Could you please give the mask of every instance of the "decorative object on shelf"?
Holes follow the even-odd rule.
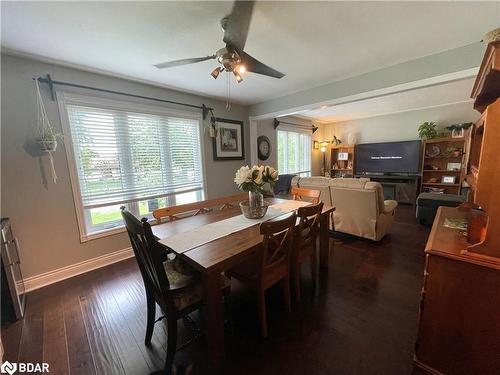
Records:
[[[440,155],[441,151],[441,150],[438,145],[429,145],[431,146],[427,147],[425,153],[427,157],[435,157]]]
[[[423,192],[425,192],[439,194],[443,194],[445,193],[445,189],[444,188],[432,187],[424,187],[423,190]]]
[[[353,163],[352,161],[348,161],[347,166],[348,169],[352,170],[353,168]]]
[[[341,140],[334,135],[331,143],[336,146],[340,145],[342,142]]]
[[[447,163],[447,170],[450,171],[460,171],[462,164],[460,163]]]
[[[423,169],[425,170],[423,171],[432,171],[439,170],[439,166],[430,164],[426,164]]]
[[[264,216],[267,211],[268,204],[264,201],[263,194],[265,192],[271,192],[278,179],[278,171],[269,166],[260,166],[254,165],[253,167],[245,166],[241,167],[236,173],[234,181],[238,186],[240,190],[245,191],[249,193],[249,200],[240,203],[240,207],[245,217],[250,218],[260,218]]]
[[[338,155],[338,160],[348,160],[348,153],[346,152],[339,152]]]
[[[268,159],[271,153],[272,148],[271,147],[271,143],[268,137],[262,135],[257,138],[258,153],[258,157],[259,159],[264,161]]]
[[[350,133],[347,134],[347,144],[351,145],[355,145],[357,142],[357,138],[355,133],[350,132]]]
[[[318,150],[320,149],[319,142],[320,141],[314,140],[313,143],[313,150]]]
[[[472,126],[472,123],[468,123],[454,124],[444,128],[452,132],[451,133],[452,138],[460,138],[464,137],[465,130]]]
[[[435,177],[433,177],[429,179],[425,182],[428,183],[437,183],[438,181],[439,180]]]
[[[213,140],[213,157],[215,161],[224,160],[242,160],[246,157],[244,155],[243,122],[241,121],[224,119],[220,118],[215,118],[217,131],[216,137]]]
[[[486,33],[481,41],[482,42],[487,45],[488,44],[493,42],[500,41],[500,28],[498,28]]]
[[[449,157],[460,157],[462,154],[462,150],[461,148],[453,147],[448,147],[443,154],[444,156]]]
[[[435,138],[439,135],[436,129],[437,127],[437,123],[435,122],[424,122],[419,126],[418,130],[418,134],[421,139],[425,139],[427,140]]]
[[[55,169],[53,157],[52,153],[56,151],[58,139],[63,139],[62,134],[55,131],[48,118],[41,94],[38,80],[34,79],[37,108],[37,136],[36,141],[41,151],[48,153],[51,169],[52,179],[55,185],[58,178]]]
[[[441,182],[444,184],[455,184],[456,180],[456,176],[442,176]]]

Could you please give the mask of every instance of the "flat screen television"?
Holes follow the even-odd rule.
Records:
[[[402,174],[415,175],[420,173],[421,145],[421,140],[392,142],[380,143],[359,144],[356,148],[356,174]]]

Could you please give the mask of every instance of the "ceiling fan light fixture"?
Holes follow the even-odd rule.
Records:
[[[240,74],[244,74],[246,71],[246,67],[243,65],[238,65],[237,70]]]
[[[215,68],[211,73],[211,76],[215,79],[217,79],[219,75],[222,70],[222,68],[220,67]]]
[[[235,77],[237,82],[240,83],[243,81],[243,77],[241,75],[237,70],[233,70],[232,72]]]

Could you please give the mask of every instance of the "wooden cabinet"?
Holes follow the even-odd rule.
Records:
[[[466,218],[468,211],[449,207],[439,207],[426,249],[426,264],[422,294],[418,337],[415,354],[415,364],[430,373],[455,374],[500,374],[500,258],[485,259],[464,251],[469,244],[460,231],[442,226],[445,218]]]
[[[332,146],[331,151],[331,166],[330,177],[353,177],[354,173],[355,161],[355,145],[342,145]]]
[[[473,90],[474,105],[483,115],[472,131],[470,158],[467,178],[472,190],[470,205],[456,208],[439,207],[426,248],[426,267],[415,356],[415,363],[419,368],[435,374],[500,374],[500,157],[500,86],[497,80],[500,66],[500,41],[489,45]],[[466,233],[444,226],[445,219],[467,220],[468,228]]]

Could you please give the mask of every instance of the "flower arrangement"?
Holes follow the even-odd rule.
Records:
[[[237,170],[234,180],[241,191],[261,193],[266,191],[266,187],[272,188],[278,179],[278,171],[269,166],[258,166],[256,165],[252,167],[244,166]]]
[[[267,166],[258,166],[256,165],[252,167],[244,166],[237,170],[234,181],[238,186],[240,190],[248,192],[249,196],[249,200],[247,201],[240,202],[240,207],[244,216],[250,219],[255,219],[262,218],[266,214],[269,203],[264,201],[263,196],[263,192],[270,191],[278,179],[278,171],[271,167]]]

